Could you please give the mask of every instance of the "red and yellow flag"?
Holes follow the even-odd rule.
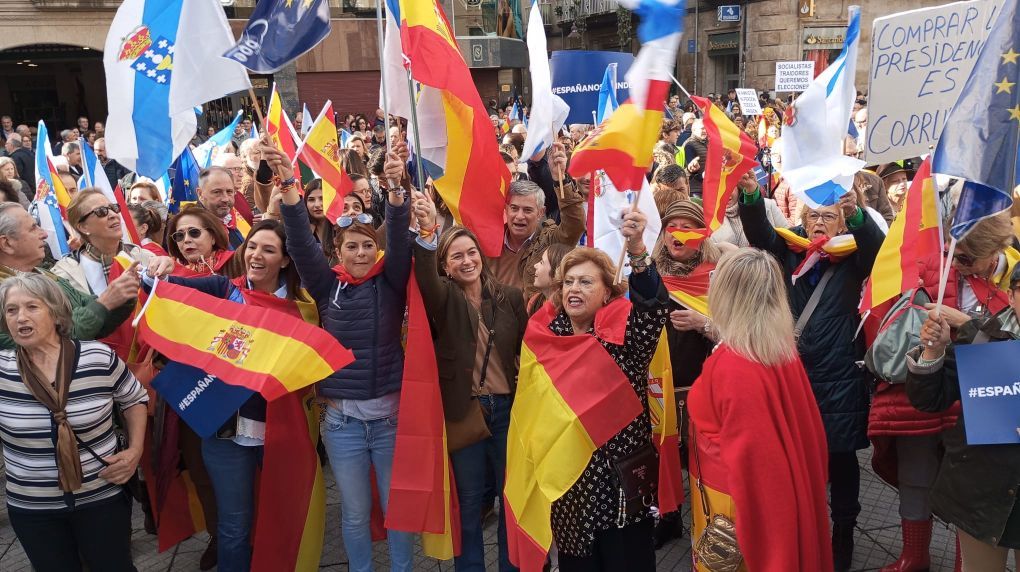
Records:
[[[685,246],[692,249],[698,249],[703,242],[711,234],[710,230],[705,228],[685,229],[674,226],[668,226],[667,230],[673,238],[679,241]]]
[[[189,288],[159,281],[153,288],[136,321],[140,338],[172,360],[183,362],[203,370],[231,384],[243,386],[259,392],[269,401],[317,382],[353,361],[353,354],[323,330],[277,310],[242,305],[210,296]]]
[[[664,327],[649,367],[648,403],[654,444],[659,454],[658,509],[663,514],[678,510],[684,499],[684,492],[679,451],[679,431],[677,415],[676,400],[667,334]]]
[[[690,274],[682,277],[662,275],[662,279],[671,297],[683,306],[710,317],[708,306],[708,295],[711,272],[715,269],[715,264],[704,262],[696,267]]]
[[[564,495],[582,474],[593,453],[642,412],[642,405],[623,372],[594,336],[556,336],[548,327],[555,315],[553,304],[547,303],[529,322],[522,347],[519,381],[508,434],[506,480],[504,492],[507,535],[511,561],[525,572],[541,571],[552,539],[551,521],[552,503]],[[604,337],[612,343],[622,343],[631,302],[618,298],[596,314],[596,330],[608,332]]]
[[[397,429],[386,523],[386,528],[422,534],[423,550],[426,556],[444,560],[451,559],[460,552],[460,520],[454,478],[447,447],[443,405],[440,390],[437,365],[428,322],[419,288],[412,272],[407,289],[408,318],[404,370],[400,401],[400,422]]]
[[[664,116],[664,103],[668,96],[669,82],[654,79],[649,81],[647,100],[643,110],[629,99],[620,106],[607,121],[598,127],[576,147],[572,155],[568,171],[574,178],[599,169],[604,170],[619,191],[640,190],[641,181],[652,165],[652,151],[658,139]]]
[[[725,213],[728,202],[742,176],[754,167],[757,150],[754,142],[745,134],[726,116],[724,111],[715,106],[707,99],[695,96],[691,100],[702,110],[702,118],[708,139],[708,150],[704,168],[703,201],[705,219],[709,229],[713,232],[719,228],[725,219]]]
[[[477,234],[483,253],[488,256],[497,256],[501,253],[504,235],[503,220],[506,193],[510,183],[510,173],[500,155],[487,110],[481,99],[440,3],[436,0],[400,0],[400,40],[413,78],[424,87],[418,101],[419,124],[423,133],[445,134],[446,145],[435,149],[423,144],[421,154],[434,181],[435,188],[443,198],[455,219]]]
[[[342,215],[343,209],[344,197],[353,191],[353,183],[340,165],[340,148],[331,100],[327,101],[319,115],[310,128],[305,139],[296,152],[297,156],[322,178],[323,208],[326,219],[334,223]]]
[[[860,305],[860,313],[864,312],[919,285],[920,268],[917,261],[931,258],[937,260],[942,250],[937,193],[931,173],[931,162],[928,156],[917,171],[904,198],[904,205],[892,223],[878,253]]]
[[[294,176],[298,181],[297,186],[301,187],[301,173],[296,163],[298,150],[301,140],[282,105],[282,101],[274,81],[270,100],[266,110],[266,130],[276,146],[287,155],[294,167]]]

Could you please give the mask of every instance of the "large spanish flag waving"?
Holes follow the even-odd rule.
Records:
[[[548,327],[555,315],[554,305],[547,303],[529,322],[521,351],[521,367],[508,435],[506,480],[504,493],[507,534],[511,561],[525,572],[541,571],[552,540],[551,519],[552,502],[563,496],[581,475],[594,452],[641,413],[643,406],[622,371],[593,335],[557,336]],[[631,304],[621,297],[600,310],[596,316],[596,327],[611,343],[622,343]]]
[[[140,338],[171,359],[198,367],[230,384],[240,385],[259,392],[270,401],[320,380],[353,361],[353,354],[323,330],[281,311],[244,305],[210,296],[186,287],[158,281],[152,290],[136,321]]]
[[[936,259],[941,255],[942,242],[937,198],[934,182],[931,176],[931,161],[929,156],[922,162],[904,198],[904,205],[892,223],[877,256],[860,305],[860,312],[863,313],[886,301],[918,286],[920,273],[919,260]]]
[[[510,184],[510,174],[500,156],[487,109],[482,102],[440,3],[436,0],[399,0],[399,15],[402,50],[413,79],[422,85],[417,104],[422,149],[414,151],[425,160],[426,169],[455,219],[476,233],[485,256],[498,256],[502,250],[505,196]]]
[[[703,194],[703,201],[706,223],[711,231],[717,230],[725,219],[725,211],[730,198],[742,176],[754,167],[757,150],[755,143],[728,118],[723,111],[704,98],[693,96],[692,100],[702,112],[702,119],[708,136],[708,149],[704,171]]]
[[[388,507],[385,523],[386,528],[422,534],[423,550],[426,556],[447,560],[460,553],[460,520],[453,472],[447,449],[444,413],[439,384],[437,365],[427,317],[419,288],[412,272],[407,289],[408,317],[403,381],[400,399],[400,421],[397,430]]]
[[[307,136],[296,152],[296,156],[322,178],[323,208],[326,219],[334,223],[343,213],[343,198],[353,190],[353,183],[340,165],[340,150],[332,103],[328,100],[319,115],[309,129]]]

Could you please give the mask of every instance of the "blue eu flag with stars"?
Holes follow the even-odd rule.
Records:
[[[199,169],[195,158],[190,148],[186,147],[180,156],[176,159],[171,167],[171,174],[172,188],[168,202],[168,213],[173,214],[179,213],[182,203],[197,202],[197,190],[199,183]]]
[[[1005,2],[971,73],[944,127],[933,157],[933,172],[953,176],[966,180],[950,230],[953,237],[959,239],[979,221],[1009,208],[1012,204],[1011,194],[1017,180],[1020,127],[1020,17],[1015,0]]]
[[[331,32],[328,0],[259,0],[237,44],[222,55],[240,63],[254,73],[274,73],[313,48]]]

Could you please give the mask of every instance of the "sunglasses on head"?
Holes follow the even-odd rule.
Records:
[[[83,222],[90,216],[94,215],[100,218],[106,217],[111,211],[115,213],[120,213],[120,206],[116,204],[110,204],[108,205],[100,206],[86,213],[79,219],[79,223]]]
[[[171,239],[175,242],[183,242],[187,236],[195,240],[201,236],[204,229],[195,227],[191,227],[185,231],[179,230],[171,234]]]
[[[364,224],[371,224],[373,220],[372,215],[365,213],[361,213],[354,216],[344,216],[338,217],[336,224],[341,229],[349,227],[356,222]]]

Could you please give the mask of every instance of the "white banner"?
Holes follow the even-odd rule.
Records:
[[[801,92],[807,89],[814,78],[814,61],[796,61],[792,62],[776,62],[775,80],[775,92]]]
[[[755,89],[747,88],[738,88],[735,90],[740,105],[742,114],[746,116],[753,115],[759,115],[763,113],[759,102],[757,93]]]
[[[974,0],[904,12],[876,19],[873,26],[868,98],[868,122],[865,134],[865,158],[869,164],[880,164],[925,154],[936,144],[947,117],[969,76],[1003,0]]]

